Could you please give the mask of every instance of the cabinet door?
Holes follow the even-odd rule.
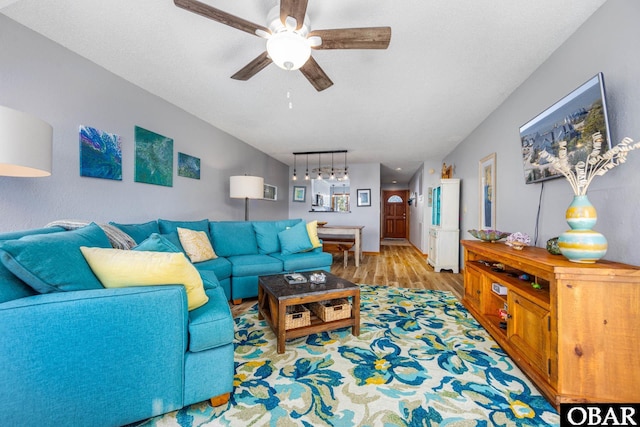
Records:
[[[510,289],[508,296],[508,306],[509,318],[507,330],[508,339],[511,344],[519,350],[540,373],[547,377],[550,377],[549,366],[550,360],[549,356],[550,346],[550,312],[536,304],[525,297]]]
[[[482,273],[476,270],[471,265],[467,264],[464,272],[464,276],[465,298],[478,312],[482,313],[481,306],[483,285],[483,277]]]

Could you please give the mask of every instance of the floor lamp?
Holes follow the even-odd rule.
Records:
[[[52,127],[47,123],[30,115],[0,105],[0,175],[16,177],[42,177],[51,175],[52,157]]]
[[[245,221],[249,220],[248,203],[249,199],[264,199],[264,180],[262,177],[250,176],[245,175],[243,176],[230,176],[230,198],[245,198]]]

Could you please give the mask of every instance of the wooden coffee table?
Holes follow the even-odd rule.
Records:
[[[301,284],[289,284],[284,278],[284,274],[264,276],[259,276],[258,293],[259,320],[266,319],[277,337],[277,351],[280,355],[285,352],[285,340],[351,326],[353,336],[358,336],[360,331],[360,289],[358,285],[327,272],[323,272],[326,276],[326,284],[313,284],[309,282]],[[287,330],[285,324],[287,307],[296,305],[341,298],[351,298],[351,316],[347,318],[325,322],[311,313],[311,325]],[[303,276],[308,277],[315,272],[304,272]]]

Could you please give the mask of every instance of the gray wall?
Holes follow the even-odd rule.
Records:
[[[308,221],[316,220],[325,221],[330,225],[363,225],[363,252],[380,252],[380,193],[380,163],[366,163],[364,164],[348,164],[349,173],[351,209],[351,213],[310,212],[311,206],[311,184],[306,180],[289,181],[288,201],[293,199],[293,186],[306,186],[306,202],[291,202],[289,209],[289,218],[302,218]],[[371,189],[371,207],[358,207],[356,201],[356,189]],[[289,172],[291,177],[293,171],[293,167]],[[298,175],[304,177],[304,173]]]
[[[244,200],[229,199],[229,176],[239,174],[264,176],[266,182],[285,192],[288,187],[287,166],[165,101],[133,85],[0,14],[0,104],[34,115],[51,124],[54,130],[53,176],[42,178],[20,178],[0,177],[0,232],[41,226],[53,220],[74,218],[83,220],[133,222],[159,218],[191,220],[206,218],[244,220]],[[122,136],[123,180],[118,181],[79,177],[79,144],[78,129],[80,125],[86,125]],[[134,182],[134,129],[136,125],[174,139],[174,169],[173,188]],[[276,202],[258,200],[250,201],[250,219],[286,218],[288,213],[288,198],[282,197]],[[201,180],[177,177],[177,152],[181,152],[201,158]]]
[[[617,144],[625,135],[640,141],[640,34],[637,23],[640,16],[640,3],[635,0],[616,0],[607,2],[574,34],[462,143],[443,160],[454,165],[454,177],[462,179],[461,198],[462,238],[472,238],[465,230],[478,227],[478,160],[493,152],[497,152],[497,229],[510,232],[523,231],[534,237],[539,198],[542,188],[541,184],[525,185],[519,139],[519,127],[600,71],[604,73],[612,141]],[[606,236],[610,245],[606,259],[640,265],[640,253],[636,245],[640,232],[640,150],[629,154],[627,162],[593,181],[588,192],[589,198],[597,209],[599,220],[594,228]],[[538,246],[544,246],[546,240],[568,229],[565,219],[565,211],[574,196],[570,184],[563,178],[545,182],[542,197],[539,227]]]

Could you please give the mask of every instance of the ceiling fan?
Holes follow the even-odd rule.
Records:
[[[321,50],[326,49],[386,49],[390,43],[391,27],[346,28],[310,31],[309,19],[306,13],[308,0],[281,0],[280,5],[273,8],[267,16],[268,27],[256,24],[195,0],[174,0],[175,5],[186,10],[265,39],[267,50],[233,75],[233,79],[246,81],[273,62],[278,66],[286,70],[299,70],[317,90],[321,91],[330,87],[333,83],[311,55],[311,49]]]

